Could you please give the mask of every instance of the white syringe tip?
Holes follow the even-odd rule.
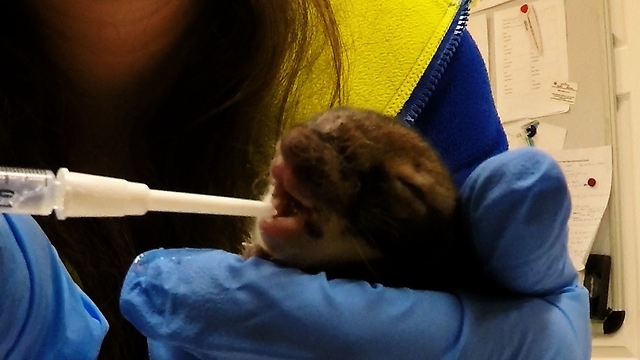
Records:
[[[195,194],[183,193],[155,190],[150,190],[149,202],[148,203],[150,211],[182,212],[189,213],[213,214],[237,216],[242,216],[259,217],[267,215],[271,212],[271,204],[260,201],[217,196]]]

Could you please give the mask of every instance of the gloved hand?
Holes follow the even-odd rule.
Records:
[[[92,302],[78,287],[72,280],[51,244],[35,221],[30,216],[0,215],[0,359],[95,359],[108,327],[107,322]]]
[[[149,340],[151,359],[391,359],[590,359],[591,342],[587,291],[579,285],[567,253],[567,222],[571,203],[563,175],[553,160],[543,153],[532,149],[523,149],[497,155],[480,165],[471,175],[462,189],[463,203],[471,218],[476,243],[486,270],[505,286],[521,294],[511,298],[491,298],[462,293],[447,293],[388,288],[355,281],[339,280],[327,281],[322,274],[308,275],[258,259],[243,261],[235,255],[215,250],[154,250],[141,255],[133,264],[126,278],[121,295],[121,311]]]

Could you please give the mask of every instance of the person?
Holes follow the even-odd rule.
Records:
[[[0,163],[9,166],[68,169],[142,182],[153,188],[249,198],[261,193],[260,174],[266,169],[274,140],[284,127],[307,114],[337,104],[370,108],[400,117],[420,130],[435,146],[461,187],[480,163],[506,150],[506,141],[491,97],[486,71],[472,39],[464,29],[467,3],[450,0],[403,0],[375,3],[359,0],[236,1],[152,0],[93,2],[78,0],[25,0],[0,3],[0,49],[4,65],[0,70],[1,124]],[[254,304],[280,299],[264,279],[291,281],[288,295],[326,286],[333,296],[370,299],[371,289],[360,284],[325,283],[302,275],[271,276],[283,270],[267,263],[249,262],[226,267],[243,238],[246,225],[241,219],[193,215],[151,214],[140,217],[113,219],[52,219],[7,215],[1,225],[3,292],[0,325],[9,335],[0,347],[2,358],[94,358],[105,331],[99,357],[107,359],[147,358],[147,339],[121,316],[118,295],[130,265],[137,255],[156,248],[213,247],[223,250],[217,275],[229,279],[239,276],[257,295],[234,304],[245,313]],[[404,324],[405,316],[417,315],[422,319],[406,323],[407,333],[421,334],[434,323],[447,324],[432,313],[402,312],[404,305],[439,301],[442,316],[457,318],[460,302],[470,303],[478,316],[486,314],[487,321],[519,317],[533,320],[546,313],[540,306],[521,307],[532,302],[531,296],[558,295],[560,309],[586,310],[586,294],[567,275],[565,298],[554,286],[549,293],[523,290],[525,297],[513,300],[510,311],[498,312],[506,304],[447,294],[375,288],[381,311],[395,324]],[[308,296],[290,298],[289,308],[306,309],[315,304],[316,323],[327,335],[344,320],[328,303],[313,303]],[[379,341],[380,332],[365,334],[368,324],[352,323],[336,335],[324,339],[343,346],[324,348],[355,351],[365,350],[358,338]],[[123,311],[149,339],[152,356],[182,352],[199,344],[171,346],[164,339],[152,336],[134,317],[133,307],[123,306]],[[230,331],[228,336],[211,336],[212,340],[237,345],[258,353],[257,345],[274,340],[279,334],[242,337]],[[584,334],[587,318],[574,315],[563,326],[574,326],[579,358],[591,348]],[[300,329],[299,313],[293,312],[273,324],[279,328]],[[192,328],[183,322],[174,328],[186,336],[204,324],[195,322]],[[447,339],[428,333],[425,342],[447,347]],[[413,349],[415,338],[398,336],[396,345]],[[351,303],[355,319],[366,320],[357,304]],[[128,295],[136,295],[135,288],[123,288],[123,305]],[[555,326],[556,317],[538,326]],[[198,282],[188,289],[197,297]],[[536,338],[530,344],[545,344],[546,339]],[[525,344],[530,337],[524,336],[516,340]],[[4,309],[15,309],[14,318]]]

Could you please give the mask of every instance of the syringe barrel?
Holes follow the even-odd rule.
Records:
[[[53,210],[56,199],[56,179],[54,173],[49,170],[18,168],[0,167],[0,212],[5,213],[17,213],[39,215],[49,215]]]

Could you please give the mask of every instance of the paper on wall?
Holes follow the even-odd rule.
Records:
[[[489,8],[494,7],[507,2],[511,1],[513,0],[472,0],[470,6],[470,12],[473,13],[484,10]]]
[[[535,9],[538,19],[542,42],[542,54],[540,55],[530,42],[528,33],[524,26],[522,15],[518,6],[499,11],[494,14],[495,37],[496,99],[499,114],[503,123],[526,118],[533,118],[567,112],[571,104],[552,100],[550,92],[554,83],[566,83],[569,79],[565,10],[564,0],[539,0],[529,4]]]
[[[569,220],[569,250],[571,261],[578,271],[583,270],[585,265],[610,197],[612,178],[612,156],[611,145],[593,148],[555,151],[550,153],[559,164],[566,178],[572,202],[572,208]]]

